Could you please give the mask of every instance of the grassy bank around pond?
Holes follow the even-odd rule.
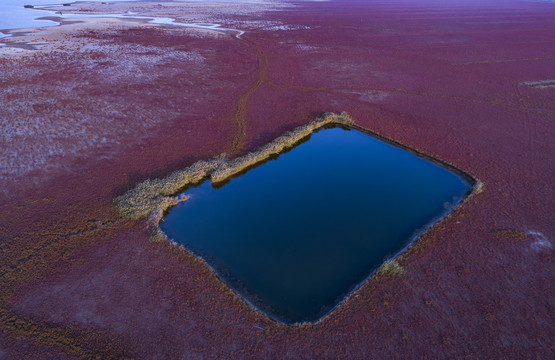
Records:
[[[279,154],[284,151],[293,147],[302,140],[310,135],[315,131],[327,125],[354,125],[353,121],[347,113],[343,112],[341,114],[327,113],[307,124],[296,128],[254,151],[243,156],[232,159],[227,159],[222,156],[208,161],[201,160],[182,170],[176,171],[162,179],[147,179],[113,201],[119,213],[126,218],[137,219],[149,216],[152,212],[164,211],[188,198],[184,196],[175,196],[186,187],[197,183],[209,177],[214,184],[220,184],[228,180],[233,176],[270,158]]]

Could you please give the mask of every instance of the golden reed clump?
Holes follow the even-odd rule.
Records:
[[[384,276],[400,276],[406,273],[403,267],[394,259],[395,260],[385,261],[378,271],[378,274]]]
[[[155,212],[165,211],[170,207],[186,200],[185,196],[179,197],[175,195],[189,185],[197,183],[206,178],[210,177],[213,183],[221,183],[244,170],[268,159],[294,146],[317,130],[327,125],[354,125],[353,121],[347,113],[343,112],[341,114],[327,113],[308,124],[298,127],[256,150],[243,156],[229,160],[220,157],[209,161],[199,161],[184,169],[175,172],[163,179],[147,179],[114,200],[114,204],[121,215],[131,219],[136,219],[146,217]]]

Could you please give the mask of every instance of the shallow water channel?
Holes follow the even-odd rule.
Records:
[[[45,7],[66,4],[79,4],[79,2],[48,0],[0,0],[0,38],[11,36],[9,30],[20,29],[26,29],[55,26],[59,24],[62,19],[115,18],[128,19],[145,20],[149,23],[163,25],[170,25],[200,29],[208,30],[226,33],[232,33],[235,37],[239,38],[245,33],[242,30],[222,27],[218,24],[208,23],[181,23],[172,18],[143,16],[130,12],[122,14],[112,13],[98,14],[74,13],[70,12],[78,10],[78,6],[75,8],[68,7],[69,12],[61,11],[49,11],[44,9]],[[120,1],[123,2],[131,2],[137,0],[109,0],[110,4]],[[88,0],[88,2],[106,2],[102,0]],[[25,5],[30,5],[34,8],[26,8]],[[0,42],[0,46],[6,46],[6,44]]]
[[[160,226],[169,237],[205,260],[230,287],[259,309],[275,320],[287,323],[314,321],[328,313],[382,264],[384,260],[399,253],[420,233],[451,210],[468,194],[471,187],[470,180],[410,152],[358,131],[336,128],[317,131],[309,139],[278,158],[251,169],[219,188],[214,188],[208,180],[196,187],[185,190],[190,199],[171,209]]]

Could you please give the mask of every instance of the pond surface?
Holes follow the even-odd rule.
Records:
[[[185,191],[191,198],[170,210],[161,227],[168,236],[208,262],[222,279],[246,300],[275,320],[287,323],[314,321],[328,313],[382,264],[384,260],[399,253],[422,231],[452,210],[468,193],[471,185],[469,180],[414,154],[356,130],[334,128],[320,130],[309,139],[278,158],[256,167],[219,188],[214,188],[208,180],[199,186]]]

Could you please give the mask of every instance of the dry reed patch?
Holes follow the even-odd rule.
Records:
[[[398,260],[391,260],[384,262],[384,263],[380,268],[378,271],[378,274],[384,276],[392,276],[392,277],[404,275],[406,272],[402,266],[396,261]]]
[[[221,183],[244,170],[268,159],[294,146],[300,141],[324,126],[333,124],[342,125],[354,125],[353,120],[346,112],[339,114],[327,113],[308,124],[297,128],[277,138],[268,144],[255,151],[231,160],[227,159],[223,156],[207,161],[201,160],[182,170],[177,171],[162,179],[148,179],[114,200],[115,205],[120,214],[131,219],[137,219],[149,216],[153,212],[160,210],[164,211],[187,199],[185,196],[175,196],[179,191],[206,178],[210,177],[213,183]],[[157,217],[159,221],[162,217]]]

